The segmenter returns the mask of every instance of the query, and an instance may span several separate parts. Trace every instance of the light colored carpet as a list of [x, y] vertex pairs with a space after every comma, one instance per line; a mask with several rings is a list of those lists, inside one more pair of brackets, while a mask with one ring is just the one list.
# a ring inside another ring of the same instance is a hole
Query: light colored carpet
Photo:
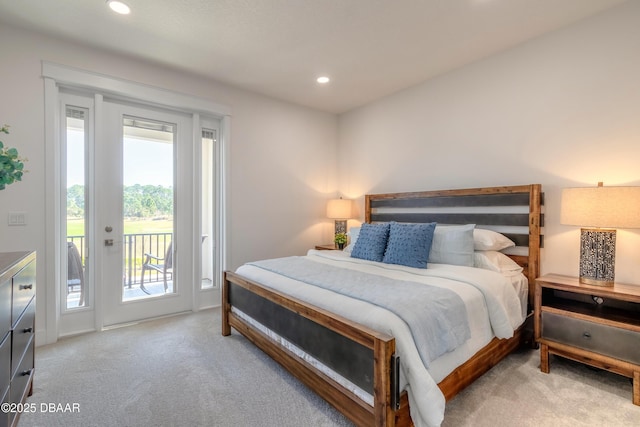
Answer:
[[40, 407], [41, 403], [79, 403], [80, 413], [26, 413], [21, 416], [20, 426], [62, 427], [81, 426], [292, 426], [308, 425], [321, 426], [350, 426], [344, 417], [289, 375], [278, 365], [238, 334], [226, 338], [220, 335], [220, 309], [214, 309], [192, 314], [160, 319], [128, 327], [64, 339], [55, 344], [36, 348], [35, 393], [27, 399]]
[[628, 378], [586, 366], [560, 357], [550, 356], [550, 374], [540, 372], [539, 351], [527, 349], [513, 353], [453, 399], [447, 405], [443, 427], [493, 427], [497, 426], [540, 427], [640, 427], [640, 407], [632, 404], [632, 384]]
[[[192, 314], [160, 319], [127, 327], [65, 339], [55, 344], [36, 348], [35, 392], [27, 402], [36, 404], [38, 411], [21, 415], [20, 426], [257, 426], [351, 426], [346, 419], [237, 333], [229, 337], [220, 336], [220, 309], [214, 309]], [[631, 385], [628, 379], [556, 358], [551, 360], [551, 374], [540, 374], [537, 351], [523, 351], [510, 356], [449, 403], [443, 426], [639, 426], [640, 408], [631, 404]], [[78, 403], [80, 413], [55, 413], [39, 411], [42, 403]]]

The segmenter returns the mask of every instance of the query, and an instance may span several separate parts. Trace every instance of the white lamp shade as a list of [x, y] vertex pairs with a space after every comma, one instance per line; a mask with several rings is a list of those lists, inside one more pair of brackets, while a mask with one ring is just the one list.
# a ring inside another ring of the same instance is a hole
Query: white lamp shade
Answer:
[[345, 199], [334, 199], [328, 201], [327, 206], [327, 217], [331, 219], [335, 219], [342, 220], [350, 219], [352, 215], [352, 201]]
[[599, 187], [575, 188], [568, 188], [563, 190], [562, 195], [560, 222], [566, 225], [573, 225], [585, 227], [610, 228], [640, 228], [640, 187], [613, 187], [597, 186]]

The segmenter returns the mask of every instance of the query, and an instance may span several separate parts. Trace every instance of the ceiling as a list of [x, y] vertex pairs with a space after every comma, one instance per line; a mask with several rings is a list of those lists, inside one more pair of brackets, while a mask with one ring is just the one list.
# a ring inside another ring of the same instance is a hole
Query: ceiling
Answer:
[[[104, 0], [0, 0], [0, 23], [30, 29], [52, 36], [135, 57], [210, 78], [228, 84], [279, 99], [333, 113], [344, 112], [585, 18], [622, 3], [627, 0], [124, 0], [132, 9], [131, 15], [123, 16], [111, 12]], [[331, 77], [330, 84], [320, 85], [314, 80], [321, 75]]]

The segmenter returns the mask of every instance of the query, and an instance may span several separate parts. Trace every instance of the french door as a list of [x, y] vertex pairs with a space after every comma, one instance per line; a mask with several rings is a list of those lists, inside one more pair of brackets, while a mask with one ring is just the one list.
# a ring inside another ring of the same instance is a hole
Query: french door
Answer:
[[191, 193], [192, 175], [180, 172], [190, 170], [192, 128], [190, 118], [185, 115], [106, 100], [103, 103], [103, 141], [97, 140], [95, 169], [96, 205], [96, 222], [102, 277], [100, 285], [104, 326], [123, 323], [188, 310], [191, 306], [193, 288], [189, 261], [192, 257], [191, 239], [194, 233], [191, 211], [192, 201]]
[[[64, 275], [61, 285], [62, 332], [89, 330], [193, 309], [194, 292], [200, 292], [198, 299], [203, 299], [200, 277], [207, 260], [203, 256], [201, 264], [190, 261], [199, 253], [206, 253], [198, 243], [209, 235], [208, 223], [214, 222], [211, 211], [200, 210], [193, 197], [197, 184], [198, 170], [210, 170], [214, 165], [210, 162], [194, 169], [194, 160], [204, 149], [193, 143], [193, 120], [188, 115], [96, 97], [95, 99], [66, 94], [62, 99], [65, 113], [63, 125], [62, 174], [63, 202], [61, 252]], [[205, 217], [205, 212], [209, 212], [205, 223], [195, 220]]]
[[46, 290], [45, 343], [55, 342], [59, 337], [97, 330], [114, 325], [185, 311], [196, 311], [220, 304], [220, 279], [226, 264], [226, 201], [231, 112], [228, 107], [196, 97], [95, 73], [43, 62], [43, 75], [45, 86], [46, 208], [48, 213], [46, 221]]

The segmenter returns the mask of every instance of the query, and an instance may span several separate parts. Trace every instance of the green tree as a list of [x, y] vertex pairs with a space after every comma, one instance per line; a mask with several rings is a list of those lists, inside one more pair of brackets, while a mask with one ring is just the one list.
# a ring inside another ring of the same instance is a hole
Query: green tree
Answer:
[[[135, 184], [131, 186], [125, 186], [123, 192], [123, 213], [125, 217], [140, 218], [148, 218], [156, 216], [169, 216], [173, 214], [173, 190], [169, 187]], [[80, 217], [84, 216], [85, 202], [84, 186], [76, 184], [67, 189], [67, 212], [69, 216]]]
[[131, 186], [125, 186], [124, 191], [124, 198], [125, 216], [143, 218], [158, 216], [172, 215], [173, 211], [173, 190], [169, 187], [135, 184]]

